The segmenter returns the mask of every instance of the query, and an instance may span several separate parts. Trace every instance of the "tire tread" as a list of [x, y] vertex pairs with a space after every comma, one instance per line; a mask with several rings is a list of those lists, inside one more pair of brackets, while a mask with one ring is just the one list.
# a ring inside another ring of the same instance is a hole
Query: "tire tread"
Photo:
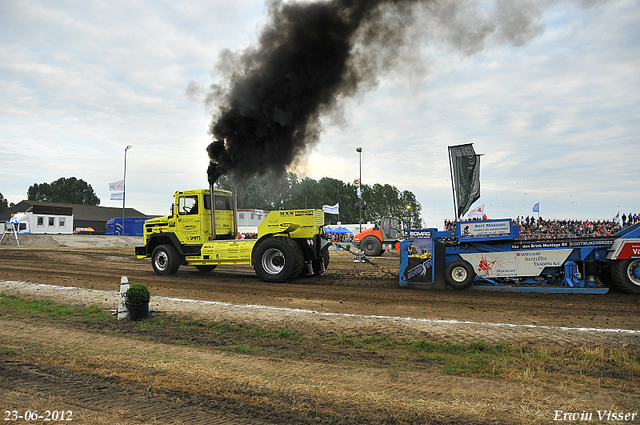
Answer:
[[630, 265], [634, 260], [615, 260], [611, 266], [611, 274], [614, 285], [619, 289], [624, 292], [629, 293], [640, 294], [640, 287], [632, 282], [627, 275], [627, 270]]

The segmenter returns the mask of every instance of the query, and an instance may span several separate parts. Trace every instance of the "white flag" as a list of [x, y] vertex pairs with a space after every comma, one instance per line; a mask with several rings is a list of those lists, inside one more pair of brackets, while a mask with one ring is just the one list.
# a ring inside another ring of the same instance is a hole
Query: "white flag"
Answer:
[[110, 195], [110, 200], [123, 200], [123, 198], [124, 192], [112, 192]]
[[481, 219], [483, 218], [483, 214], [484, 204], [469, 212], [467, 216], [469, 218], [474, 218]]
[[109, 183], [109, 190], [112, 191], [116, 191], [116, 190], [120, 191], [124, 190], [124, 184], [125, 184], [124, 180], [120, 180], [120, 181]]
[[339, 214], [339, 203], [338, 203], [333, 206], [325, 205], [323, 205], [322, 209], [325, 213], [334, 214]]

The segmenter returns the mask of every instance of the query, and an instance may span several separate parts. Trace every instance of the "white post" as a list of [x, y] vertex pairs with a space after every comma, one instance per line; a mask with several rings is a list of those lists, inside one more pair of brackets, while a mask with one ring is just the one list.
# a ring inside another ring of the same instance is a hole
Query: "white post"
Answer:
[[119, 320], [128, 318], [128, 310], [125, 301], [125, 294], [128, 289], [130, 285], [126, 276], [122, 276], [120, 286], [120, 293], [119, 302], [117, 310]]

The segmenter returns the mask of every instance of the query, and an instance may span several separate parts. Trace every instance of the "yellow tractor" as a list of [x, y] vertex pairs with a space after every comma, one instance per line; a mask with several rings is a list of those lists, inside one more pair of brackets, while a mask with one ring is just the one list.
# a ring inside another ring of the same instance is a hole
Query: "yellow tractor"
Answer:
[[212, 210], [211, 188], [175, 192], [170, 216], [146, 220], [144, 227], [144, 245], [135, 247], [137, 258], [150, 258], [155, 272], [161, 275], [175, 274], [181, 265], [191, 265], [203, 272], [207, 272], [222, 264], [239, 264], [252, 265], [260, 279], [269, 282], [286, 282], [302, 276], [317, 276], [324, 272], [328, 266], [330, 241], [324, 238], [324, 214], [322, 210], [308, 209], [271, 211], [258, 227], [258, 233], [256, 239], [238, 239], [236, 202], [232, 192], [217, 189], [213, 190], [213, 215]]

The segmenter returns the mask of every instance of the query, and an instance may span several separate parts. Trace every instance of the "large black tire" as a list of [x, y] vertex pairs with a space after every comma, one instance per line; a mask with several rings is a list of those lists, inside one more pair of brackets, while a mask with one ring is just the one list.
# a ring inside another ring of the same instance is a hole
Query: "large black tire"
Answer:
[[301, 249], [295, 241], [289, 238], [283, 237], [273, 237], [260, 242], [255, 249], [253, 256], [254, 269], [256, 273], [263, 281], [277, 283], [284, 282], [298, 278], [302, 272], [304, 264], [304, 257]]
[[213, 270], [218, 266], [216, 265], [195, 265], [196, 269], [199, 271], [204, 273], [209, 272]]
[[179, 254], [173, 245], [164, 244], [158, 246], [153, 250], [151, 258], [153, 268], [156, 273], [160, 275], [171, 275], [176, 273], [181, 263], [181, 259]]
[[367, 236], [361, 241], [360, 246], [361, 249], [366, 256], [377, 256], [382, 255], [383, 251], [382, 249], [382, 245], [380, 240], [374, 236]]
[[446, 266], [445, 273], [446, 273], [445, 278], [446, 282], [454, 289], [464, 289], [471, 285], [476, 276], [475, 272], [471, 264], [466, 261], [461, 259], [458, 259], [451, 262]]
[[618, 260], [614, 261], [611, 267], [611, 272], [614, 284], [622, 291], [630, 293], [640, 294], [640, 259], [632, 259], [628, 260]]

